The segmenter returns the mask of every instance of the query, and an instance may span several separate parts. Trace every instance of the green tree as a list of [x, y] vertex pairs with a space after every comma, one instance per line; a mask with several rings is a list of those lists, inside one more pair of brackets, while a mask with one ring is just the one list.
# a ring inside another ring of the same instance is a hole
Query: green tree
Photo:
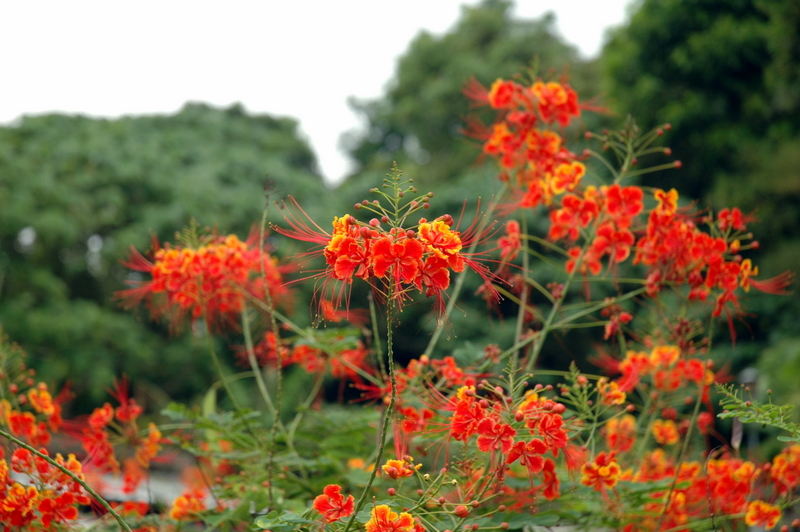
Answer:
[[199, 224], [245, 237], [260, 218], [266, 202], [262, 190], [274, 197], [291, 192], [313, 209], [323, 185], [309, 147], [298, 138], [296, 121], [265, 116], [247, 116], [239, 105], [223, 110], [192, 103], [173, 116], [154, 116], [105, 120], [56, 115], [24, 118], [18, 126], [0, 128], [0, 315], [0, 323], [11, 338], [25, 347], [43, 378], [58, 381], [73, 378], [73, 388], [97, 402], [114, 377], [126, 372], [137, 385], [175, 396], [197, 392], [211, 374], [205, 350], [189, 341], [168, 343], [166, 327], [151, 322], [144, 311], [138, 315], [119, 309], [114, 295], [132, 275], [121, 263], [132, 247], [148, 250], [152, 236], [167, 242], [194, 217]]
[[[759, 222], [751, 225], [762, 246], [753, 261], [760, 265], [762, 279], [796, 267], [796, 258], [800, 252], [800, 74], [800, 4], [792, 0], [642, 0], [627, 25], [614, 31], [600, 58], [609, 105], [622, 115], [630, 114], [646, 129], [668, 121], [673, 127], [667, 138], [677, 158], [685, 162], [682, 169], [667, 175], [642, 180], [642, 184], [678, 189], [684, 197], [701, 200], [715, 209], [737, 205], [745, 212], [754, 213]], [[768, 339], [795, 334], [800, 305], [796, 298], [772, 298], [770, 302], [747, 307], [760, 315], [749, 328], [740, 328], [742, 338], [759, 340], [736, 348], [740, 357], [752, 359]]]
[[523, 21], [512, 18], [510, 11], [513, 3], [503, 0], [487, 0], [477, 6], [463, 8], [461, 18], [452, 30], [440, 37], [421, 31], [398, 63], [397, 70], [385, 96], [377, 101], [354, 101], [353, 106], [367, 120], [368, 130], [366, 136], [353, 136], [346, 141], [352, 156], [361, 167], [355, 179], [369, 171], [385, 173], [394, 161], [407, 170], [426, 176], [425, 183], [448, 184], [475, 166], [477, 152], [474, 144], [464, 138], [465, 117], [474, 111], [462, 92], [472, 77], [489, 86], [497, 77], [508, 77], [535, 67], [539, 75], [560, 77], [564, 73], [584, 98], [596, 96], [597, 77], [593, 64], [580, 61], [576, 48], [562, 41], [556, 34], [553, 15], [549, 14], [538, 20]]

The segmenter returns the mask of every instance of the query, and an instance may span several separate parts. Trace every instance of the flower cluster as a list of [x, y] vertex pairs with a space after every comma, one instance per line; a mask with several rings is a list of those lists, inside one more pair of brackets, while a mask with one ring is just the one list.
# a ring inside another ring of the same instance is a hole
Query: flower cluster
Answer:
[[[75, 520], [78, 516], [78, 505], [89, 505], [89, 499], [82, 486], [71, 477], [42, 458], [23, 448], [15, 450], [9, 463], [0, 456], [0, 521], [9, 531], [13, 527], [19, 530], [33, 528], [40, 526], [46, 529]], [[59, 453], [54, 460], [83, 481], [82, 464], [71, 453], [65, 461]], [[31, 483], [21, 483], [11, 478], [11, 472], [27, 476]], [[43, 454], [48, 455], [47, 450], [41, 450]]]
[[[123, 493], [133, 493], [144, 478], [151, 462], [161, 450], [162, 434], [155, 424], [150, 423], [145, 433], [138, 428], [137, 420], [143, 411], [133, 398], [128, 397], [128, 384], [126, 378], [116, 383], [113, 395], [120, 405], [115, 408], [108, 402], [101, 407], [96, 408], [89, 417], [81, 437], [83, 447], [87, 454], [86, 466], [92, 470], [104, 473], [123, 473]], [[124, 459], [121, 467], [114, 451], [114, 443], [125, 443], [134, 451], [134, 455]]]
[[549, 205], [555, 196], [574, 189], [580, 182], [585, 173], [586, 169], [576, 156], [564, 147], [562, 137], [551, 127], [556, 122], [562, 127], [566, 127], [572, 119], [579, 117], [581, 109], [576, 92], [567, 84], [537, 80], [528, 86], [509, 80], [497, 79], [488, 91], [474, 79], [464, 92], [479, 105], [487, 105], [502, 112], [491, 128], [487, 129], [478, 123], [473, 123], [473, 135], [484, 140], [483, 149], [486, 154], [496, 157], [504, 171], [502, 179], [509, 179], [508, 172], [512, 173], [516, 184], [523, 190], [519, 204], [523, 207], [533, 207], [543, 204]]
[[156, 318], [167, 316], [177, 325], [186, 315], [193, 319], [204, 318], [209, 326], [218, 327], [238, 319], [248, 296], [263, 300], [268, 290], [273, 302], [277, 304], [287, 299], [287, 290], [281, 277], [287, 268], [279, 265], [275, 259], [258, 246], [255, 237], [243, 243], [234, 235], [206, 238], [204, 243], [193, 246], [166, 246], [162, 248], [156, 243], [152, 261], [147, 259], [134, 249], [126, 266], [132, 270], [149, 274], [151, 280], [135, 283], [139, 286], [121, 292], [120, 296], [128, 306], [134, 306], [144, 299], [149, 303], [152, 315]]
[[[410, 200], [404, 199], [404, 195], [416, 193], [417, 189], [402, 179], [398, 169], [385, 180], [384, 186], [392, 191], [388, 194], [376, 189], [371, 190], [391, 204], [385, 209], [380, 200], [366, 201], [355, 205], [355, 209], [373, 212], [377, 216], [365, 223], [348, 214], [333, 219], [331, 233], [325, 232], [309, 219], [295, 201], [285, 208], [285, 219], [292, 229], [276, 227], [277, 233], [320, 246], [305, 255], [323, 255], [327, 268], [319, 274], [325, 281], [337, 281], [347, 286], [356, 278], [364, 280], [399, 304], [408, 297], [408, 292], [413, 288], [436, 300], [436, 308], [442, 310], [443, 295], [450, 285], [452, 272], [458, 273], [469, 267], [488, 281], [492, 276], [484, 265], [476, 261], [469, 249], [477, 236], [474, 227], [462, 233], [454, 228], [455, 220], [448, 214], [433, 219], [419, 218], [418, 224], [408, 224], [409, 217], [420, 210], [428, 208], [432, 193], [423, 194]], [[332, 289], [332, 298], [323, 300], [329, 313], [331, 302], [336, 309], [341, 302], [342, 294]]]
[[32, 368], [28, 368], [24, 360], [26, 355], [18, 345], [8, 345], [0, 329], [0, 398], [0, 427], [5, 427], [13, 435], [22, 439], [34, 447], [43, 447], [49, 444], [53, 433], [58, 433], [63, 424], [62, 413], [62, 406], [68, 399], [70, 394], [67, 386], [53, 398], [47, 383], [35, 381], [36, 371]]
[[690, 300], [704, 301], [713, 293], [715, 297], [714, 316], [719, 316], [728, 303], [738, 308], [737, 289], [741, 288], [747, 291], [751, 286], [769, 293], [782, 293], [791, 280], [791, 275], [787, 273], [773, 279], [761, 281], [752, 278], [758, 274], [758, 268], [753, 266], [750, 259], [742, 259], [740, 252], [757, 244], [744, 245], [742, 241], [751, 236], [747, 234], [743, 216], [738, 208], [722, 210], [710, 226], [717, 235], [701, 232], [690, 218], [679, 212], [677, 205], [678, 193], [673, 189], [668, 192], [656, 189], [654, 196], [658, 203], [649, 215], [645, 233], [637, 242], [634, 263], [641, 263], [649, 267], [647, 279], [649, 295], [657, 294], [665, 283], [689, 285], [690, 290], [688, 296]]

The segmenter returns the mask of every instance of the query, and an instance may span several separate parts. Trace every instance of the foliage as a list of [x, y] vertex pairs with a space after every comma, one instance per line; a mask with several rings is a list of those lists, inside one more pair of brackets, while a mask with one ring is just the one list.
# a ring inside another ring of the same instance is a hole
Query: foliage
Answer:
[[[431, 185], [444, 185], [463, 178], [475, 165], [473, 152], [468, 143], [463, 142], [464, 119], [471, 111], [469, 103], [461, 96], [465, 86], [473, 76], [484, 83], [490, 83], [499, 77], [507, 77], [530, 67], [533, 57], [539, 73], [548, 73], [572, 64], [569, 76], [574, 86], [584, 94], [593, 95], [592, 87], [597, 85], [597, 75], [592, 66], [580, 62], [576, 49], [559, 39], [554, 28], [555, 21], [552, 15], [533, 21], [514, 20], [511, 16], [511, 3], [504, 0], [488, 0], [474, 7], [464, 7], [461, 19], [452, 30], [439, 38], [424, 31], [415, 39], [399, 62], [396, 74], [384, 98], [370, 102], [354, 101], [354, 108], [365, 116], [369, 129], [364, 137], [353, 136], [347, 141], [349, 151], [362, 168], [358, 175], [349, 179], [354, 187], [366, 188], [365, 181], [374, 182], [394, 160], [408, 173], [429, 175]], [[459, 191], [454, 198], [457, 203], [463, 201], [464, 195]], [[352, 188], [345, 186], [344, 191], [349, 192]]]
[[[623, 184], [633, 176], [681, 167], [658, 142], [665, 128], [643, 132], [629, 119], [620, 130], [586, 134], [604, 150], [573, 153], [560, 133], [588, 108], [571, 86], [548, 79], [498, 79], [488, 88], [473, 80], [467, 92], [476, 103], [497, 111], [483, 137], [483, 153], [499, 162], [498, 192], [468, 228], [440, 210], [432, 192], [422, 193], [397, 167], [348, 214], [336, 216], [327, 232], [294, 199], [283, 205], [283, 223], [271, 226], [280, 236], [304, 243], [302, 281], [313, 285], [314, 320], [327, 328], [302, 327], [284, 312], [291, 300], [284, 277], [293, 273], [265, 247], [266, 215], [252, 238], [206, 234], [193, 224], [178, 234], [178, 242], [131, 254], [126, 265], [145, 277], [118, 296], [129, 305], [146, 304], [151, 315], [176, 331], [189, 327], [204, 341], [217, 377], [197, 408], [175, 403], [164, 412], [169, 423], [141, 425], [142, 408], [129, 394], [127, 379], [115, 383], [112, 403], [94, 409], [88, 419], [69, 424], [84, 453], [84, 460], [52, 458], [32, 445], [46, 446], [63, 425], [59, 400], [20, 361], [20, 349], [2, 344], [0, 435], [13, 444], [10, 461], [0, 460], [0, 472], [28, 473], [35, 487], [3, 480], [1, 513], [15, 527], [59, 526], [77, 518], [76, 504], [94, 498], [104, 509], [97, 528], [116, 522], [125, 529], [171, 529], [189, 521], [220, 529], [396, 532], [495, 529], [523, 530], [532, 523], [637, 530], [688, 530], [724, 521], [732, 528], [761, 525], [772, 529], [797, 500], [800, 445], [789, 446], [764, 466], [740, 458], [727, 449], [714, 452], [709, 436], [715, 431], [710, 385], [724, 379], [709, 356], [711, 326], [720, 318], [742, 312], [739, 294], [752, 288], [779, 295], [792, 280], [789, 272], [766, 280], [743, 254], [753, 247], [745, 216], [735, 207], [707, 216], [680, 205], [677, 191]], [[469, 274], [476, 273], [488, 304], [495, 307], [504, 296], [516, 306], [513, 334], [500, 345], [482, 345], [482, 352], [440, 357], [440, 342]], [[162, 511], [141, 500], [113, 508], [93, 486], [97, 472], [122, 476], [124, 493], [134, 494], [165, 447], [182, 450], [197, 462], [184, 492]], [[568, 371], [537, 370], [543, 347], [552, 334], [592, 328], [602, 331], [601, 377], [572, 364]], [[421, 295], [432, 302], [435, 328], [424, 354], [400, 365], [394, 351], [405, 339], [396, 328], [400, 312]], [[785, 419], [789, 408], [749, 404], [725, 388], [723, 415], [796, 429]], [[324, 405], [325, 382], [339, 382], [339, 403], [348, 385], [362, 406]], [[218, 351], [221, 339], [251, 371], [231, 376]], [[364, 283], [371, 293], [369, 313], [350, 307], [354, 283]], [[288, 393], [287, 381], [299, 374], [308, 377], [305, 398]], [[254, 396], [243, 399], [230, 385], [243, 377], [255, 381]], [[545, 231], [529, 230], [525, 213], [545, 211]], [[487, 246], [496, 236], [493, 215], [509, 217], [494, 249]], [[656, 321], [637, 320], [636, 303], [651, 307]], [[536, 263], [548, 264], [555, 282], [537, 279]], [[557, 384], [543, 384], [534, 372], [555, 375]], [[385, 337], [378, 331], [378, 315], [385, 316]], [[231, 408], [220, 400], [223, 389]], [[589, 171], [594, 162], [605, 171]]]
[[[678, 1], [640, 0], [628, 23], [612, 32], [600, 60], [609, 107], [622, 115], [631, 114], [645, 129], [667, 121], [674, 127], [665, 137], [676, 156], [692, 163], [668, 176], [658, 176], [658, 187], [675, 187], [702, 201], [714, 210], [733, 204], [758, 220], [761, 249], [753, 254], [765, 272], [773, 275], [795, 266], [800, 237], [797, 221], [800, 202], [800, 164], [798, 147], [800, 116], [800, 60], [797, 29], [800, 22], [800, 6], [792, 0]], [[750, 343], [727, 351], [734, 371], [753, 364], [759, 352], [781, 339], [797, 336], [795, 323], [800, 315], [800, 299], [752, 302], [761, 319], [737, 328], [741, 339]], [[657, 181], [642, 179], [642, 184], [655, 185]]]
[[202, 225], [245, 234], [264, 209], [263, 186], [271, 194], [291, 189], [295, 196], [314, 202], [321, 184], [309, 146], [298, 138], [294, 120], [247, 116], [238, 105], [222, 111], [192, 103], [175, 115], [105, 120], [54, 115], [24, 118], [15, 126], [0, 129], [0, 194], [4, 206], [0, 215], [0, 320], [9, 334], [25, 344], [45, 379], [60, 381], [75, 375], [84, 376], [72, 385], [82, 395], [98, 401], [113, 376], [126, 372], [155, 397], [164, 393], [182, 398], [198, 391], [209, 374], [200, 369], [183, 379], [173, 379], [172, 374], [192, 365], [199, 349], [188, 342], [167, 341], [166, 331], [120, 311], [112, 295], [130, 275], [120, 263], [131, 246], [145, 249], [151, 238], [168, 239], [194, 216]]
[[[556, 32], [554, 16], [548, 15], [538, 20], [525, 21], [513, 18], [511, 1], [493, 0], [464, 8], [457, 24], [442, 36], [422, 32], [411, 44], [401, 59], [384, 97], [374, 101], [356, 101], [352, 104], [368, 124], [366, 134], [352, 134], [343, 142], [360, 168], [336, 189], [342, 210], [363, 199], [363, 192], [381, 180], [394, 161], [409, 175], [422, 179], [426, 187], [435, 187], [437, 205], [457, 218], [463, 210], [463, 225], [468, 226], [476, 216], [479, 209], [474, 200], [465, 206], [465, 198], [481, 198], [480, 209], [484, 209], [491, 199], [485, 184], [494, 178], [495, 170], [485, 157], [477, 158], [477, 141], [470, 138], [468, 117], [476, 113], [485, 121], [494, 120], [493, 111], [475, 108], [462, 94], [472, 78], [489, 85], [498, 78], [532, 70], [550, 77], [562, 77], [589, 100], [599, 94], [599, 73], [594, 63], [581, 60], [575, 47], [565, 43]], [[452, 330], [447, 336], [453, 340], [453, 353], [471, 349], [468, 344], [484, 341], [498, 342], [513, 333], [514, 324], [500, 319], [481, 319], [485, 303], [478, 298], [466, 298], [458, 306], [464, 311], [454, 313]], [[427, 344], [425, 336], [434, 330], [436, 324], [418, 304], [403, 309], [399, 332], [407, 339], [398, 349], [399, 359], [405, 361], [423, 352]], [[591, 342], [590, 338], [576, 334], [570, 338], [569, 350], [580, 358]], [[580, 143], [581, 139], [577, 126], [565, 131], [565, 138]], [[585, 114], [579, 120], [594, 128], [599, 122], [597, 115]], [[467, 279], [465, 293], [473, 293], [481, 287], [479, 281]], [[543, 356], [549, 361], [557, 361], [560, 355], [547, 349]], [[366, 296], [359, 286], [354, 286], [354, 297]], [[531, 224], [544, 222], [535, 213], [531, 213]]]
[[[420, 86], [433, 107], [452, 87], [430, 75], [457, 60], [437, 56], [439, 45], [498, 50], [498, 65], [507, 57], [499, 39], [509, 5], [491, 1], [466, 13], [460, 27], [439, 41], [423, 36], [416, 42], [418, 57], [402, 66], [398, 85], [387, 106], [367, 109], [373, 124], [390, 124], [360, 144], [366, 172], [349, 183], [349, 193], [381, 163], [381, 147], [398, 148], [391, 136], [402, 133], [404, 174], [395, 164], [382, 183], [345, 212], [326, 213], [303, 145], [294, 140], [292, 122], [263, 119], [265, 137], [280, 136], [299, 177], [309, 179], [309, 195], [287, 199], [271, 224], [261, 196], [222, 195], [219, 212], [208, 197], [191, 206], [223, 221], [213, 230], [191, 221], [173, 240], [160, 233], [175, 220], [165, 204], [157, 205], [149, 250], [143, 234], [126, 259], [128, 287], [116, 297], [159, 323], [146, 327], [112, 311], [87, 325], [82, 314], [73, 315], [76, 344], [95, 323], [113, 350], [134, 342], [154, 363], [170, 351], [189, 354], [184, 337], [166, 343], [160, 333], [192, 331], [192, 365], [205, 372], [174, 371], [169, 377], [205, 383], [205, 395], [193, 405], [173, 401], [160, 424], [147, 421], [125, 378], [113, 381], [110, 400], [83, 417], [62, 419], [69, 388], [57, 394], [24, 363], [21, 348], [0, 340], [0, 516], [7, 529], [60, 530], [76, 519], [79, 505], [95, 502], [95, 529], [179, 530], [183, 529], [428, 532], [571, 525], [623, 531], [773, 528], [798, 506], [800, 445], [789, 445], [763, 463], [742, 458], [716, 417], [775, 425], [793, 432], [788, 442], [799, 441], [788, 407], [743, 400], [733, 388], [721, 388], [725, 410], [715, 417], [712, 389], [727, 380], [715, 331], [725, 329], [734, 337], [756, 293], [785, 294], [794, 277], [789, 271], [768, 278], [758, 272], [751, 218], [737, 206], [703, 211], [672, 188], [640, 185], [645, 177], [686, 168], [662, 142], [673, 126], [665, 123], [645, 130], [630, 118], [574, 142], [585, 116], [599, 108], [566, 80], [533, 68], [512, 77], [467, 80], [464, 90], [476, 111], [468, 126], [492, 167], [463, 172], [456, 193], [419, 192], [420, 146], [442, 147], [429, 152], [428, 170], [446, 178], [462, 172], [466, 157], [446, 139], [455, 97], [443, 99], [445, 114], [418, 112], [410, 95]], [[52, 290], [65, 303], [77, 298], [103, 311], [105, 248], [128, 230], [112, 215], [85, 242], [87, 279], [99, 287], [95, 298], [73, 293], [62, 277], [79, 266], [33, 276], [45, 305]], [[10, 302], [20, 301], [21, 270], [41, 266], [63, 245], [84, 246], [80, 230], [58, 227], [50, 247], [36, 221], [2, 235], [18, 246], [8, 262]], [[182, 494], [163, 507], [140, 490], [159, 461], [178, 455], [190, 461]], [[565, 356], [575, 337], [595, 339], [595, 373]], [[184, 110], [186, 114], [218, 118], [231, 127], [193, 129], [230, 132], [249, 127], [238, 111]], [[473, 220], [450, 209], [451, 199], [484, 195]], [[243, 212], [261, 220], [246, 238], [227, 233]], [[312, 316], [296, 311], [294, 284], [309, 293]], [[124, 501], [110, 503], [107, 478], [121, 479]], [[137, 220], [149, 211], [144, 201], [116, 207]], [[4, 309], [12, 325], [29, 319], [19, 304]], [[174, 190], [197, 201], [207, 180]], [[408, 331], [408, 322], [425, 315], [430, 336]], [[50, 449], [65, 441], [76, 455], [49, 457]], [[459, 306], [473, 289], [486, 308]], [[447, 345], [466, 325], [471, 342]], [[730, 11], [746, 19], [748, 3], [734, 2]], [[172, 191], [164, 182], [153, 182], [154, 198]], [[756, 31], [746, 24], [740, 40], [750, 44]], [[544, 40], [549, 22], [530, 25]], [[133, 378], [146, 380], [148, 367], [139, 367]], [[60, 183], [45, 172], [37, 183]], [[563, 367], [544, 366], [550, 353]], [[233, 359], [249, 370], [232, 372]], [[89, 216], [75, 218], [93, 231]], [[217, 172], [197, 173], [214, 182]]]
[[777, 405], [771, 402], [771, 392], [769, 392], [770, 402], [766, 403], [743, 399], [732, 385], [718, 385], [718, 390], [723, 396], [720, 404], [725, 410], [718, 416], [722, 419], [736, 418], [745, 423], [755, 423], [779, 428], [790, 433], [790, 436], [779, 436], [778, 440], [786, 442], [800, 442], [800, 425], [789, 421], [791, 415], [794, 408], [791, 404]]

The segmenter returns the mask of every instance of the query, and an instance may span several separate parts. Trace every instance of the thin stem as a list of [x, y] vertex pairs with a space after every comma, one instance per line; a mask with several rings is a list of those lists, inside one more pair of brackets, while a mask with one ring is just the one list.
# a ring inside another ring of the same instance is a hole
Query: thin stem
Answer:
[[321, 371], [315, 380], [309, 395], [299, 408], [297, 408], [297, 412], [292, 422], [289, 426], [288, 439], [292, 441], [302, 419], [304, 412], [307, 411], [317, 396], [321, 388], [324, 381], [325, 374]]
[[[525, 316], [527, 308], [528, 294], [529, 288], [527, 283], [523, 283], [515, 331], [514, 342], [515, 344], [519, 343], [521, 339]], [[522, 245], [524, 246], [522, 256], [522, 264], [523, 272], [529, 272], [529, 259], [527, 251], [528, 244], [525, 240]], [[512, 361], [512, 371], [516, 370], [517, 364], [520, 354], [520, 349], [513, 354]], [[521, 221], [521, 234], [527, 234], [527, 218], [523, 214]]]
[[[537, 334], [531, 336], [531, 341], [537, 340], [534, 346], [533, 351], [527, 361], [525, 367], [525, 372], [530, 372], [534, 366], [542, 349], [545, 340], [551, 329], [554, 320], [560, 309], [562, 303], [565, 298], [563, 295], [553, 305], [541, 331]], [[568, 275], [562, 290], [562, 294], [566, 295], [585, 253], [587, 247], [585, 245], [580, 254], [576, 259], [574, 268]]]
[[378, 364], [378, 367], [382, 378], [386, 378], [386, 373], [383, 362], [383, 355], [378, 326], [376, 306], [373, 293], [371, 291], [368, 296], [370, 311], [370, 316], [372, 324], [373, 345]]
[[[274, 423], [278, 422], [276, 410], [268, 391], [260, 368], [254, 352], [254, 346], [250, 326], [250, 321], [247, 312], [247, 307], [243, 303], [242, 316], [242, 324], [246, 350], [249, 362], [259, 390], [263, 400], [269, 411]], [[279, 345], [276, 338], [276, 350], [281, 350]]]
[[353, 512], [345, 527], [343, 532], [348, 532], [353, 525], [356, 517], [366, 502], [371, 487], [375, 479], [381, 463], [394, 410], [397, 390], [396, 380], [393, 357], [393, 314], [394, 308], [393, 295], [393, 286], [390, 280], [387, 297], [387, 363], [389, 372], [391, 387], [390, 400], [385, 412], [383, 423], [381, 429], [379, 445], [374, 467], [367, 484], [358, 500]]
[[[500, 199], [505, 193], [508, 187], [508, 183], [503, 183], [502, 187], [489, 203], [487, 209], [478, 225], [476, 234], [481, 235], [489, 223], [489, 219], [498, 203]], [[445, 316], [450, 316], [455, 306], [466, 279], [467, 269], [465, 268], [457, 278], [450, 296], [445, 312]], [[441, 323], [435, 330], [424, 353], [426, 356], [430, 356], [437, 344], [444, 327]], [[478, 245], [479, 238], [475, 238], [470, 247], [467, 253], [473, 253]]]
[[132, 532], [131, 529], [118, 513], [96, 492], [82, 479], [72, 471], [60, 464], [50, 457], [31, 446], [20, 440], [4, 430], [0, 429], [0, 435], [49, 463], [51, 466], [55, 467], [68, 476], [77, 483], [103, 507], [117, 522], [121, 528], [127, 532]]
[[[279, 426], [284, 433], [286, 432], [280, 420], [282, 399], [282, 370], [283, 364], [280, 346], [280, 333], [274, 312], [274, 305], [265, 268], [263, 244], [267, 219], [268, 203], [263, 212], [260, 229], [259, 252], [259, 260], [261, 268], [262, 280], [264, 287], [264, 296], [271, 328], [276, 344], [276, 382], [275, 403], [273, 407], [273, 422], [270, 428], [270, 440], [271, 444], [269, 450], [268, 465], [269, 501], [271, 507], [274, 507], [274, 499], [273, 476], [276, 434]], [[256, 365], [254, 369], [259, 386], [263, 385], [265, 397], [269, 398], [261, 374]], [[243, 321], [247, 322], [247, 318], [243, 313]]]
[[570, 322], [593, 313], [614, 304], [630, 299], [639, 295], [646, 291], [646, 287], [641, 287], [618, 297], [602, 301], [576, 313], [556, 323], [554, 328], [558, 328], [565, 327]]
[[698, 395], [690, 421], [684, 439], [683, 443], [675, 468], [675, 475], [672, 480], [661, 515], [658, 522], [657, 530], [660, 530], [669, 507], [669, 504], [677, 483], [680, 471], [680, 467], [687, 453], [694, 425], [699, 413], [700, 408], [705, 389], [705, 385], [701, 385], [702, 387], [698, 391]]
[[242, 410], [230, 387], [226, 376], [225, 375], [221, 362], [216, 353], [213, 343], [213, 338], [207, 329], [206, 333], [207, 343], [214, 364], [220, 379], [227, 394], [237, 412], [241, 412]]
[[525, 283], [529, 284], [538, 290], [537, 291], [551, 302], [551, 304], [555, 304], [555, 299], [552, 295], [550, 291], [548, 290], [537, 281], [530, 277], [525, 276], [524, 279]]

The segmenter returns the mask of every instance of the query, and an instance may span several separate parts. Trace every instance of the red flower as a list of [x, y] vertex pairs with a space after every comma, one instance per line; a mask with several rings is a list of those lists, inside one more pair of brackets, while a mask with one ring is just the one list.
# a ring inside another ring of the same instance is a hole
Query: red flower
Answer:
[[542, 471], [542, 483], [541, 487], [543, 496], [548, 500], [554, 500], [560, 496], [560, 482], [556, 474], [555, 466], [556, 467], [554, 460], [546, 459]]
[[505, 454], [510, 451], [514, 443], [514, 437], [517, 433], [511, 426], [505, 423], [498, 422], [491, 418], [484, 418], [478, 423], [477, 430], [478, 434], [477, 443], [478, 448], [484, 452], [492, 452], [499, 450]]
[[516, 442], [508, 453], [506, 463], [510, 464], [519, 459], [521, 465], [525, 466], [531, 475], [541, 472], [544, 467], [544, 459], [542, 455], [547, 452], [548, 448], [546, 444], [540, 439], [534, 439], [528, 442]]
[[601, 452], [596, 456], [594, 461], [586, 463], [582, 468], [582, 474], [581, 483], [587, 486], [593, 487], [595, 491], [599, 491], [614, 487], [617, 483], [622, 473], [620, 466], [614, 459], [614, 452], [608, 454]]
[[565, 447], [568, 441], [568, 436], [566, 432], [563, 428], [563, 417], [559, 414], [545, 412], [529, 419], [526, 423], [533, 433], [534, 429], [543, 439], [545, 443], [556, 457], [558, 454], [558, 449]]
[[498, 246], [501, 251], [500, 255], [502, 261], [512, 261], [517, 255], [521, 247], [521, 241], [520, 226], [518, 222], [513, 220], [509, 220], [506, 225], [506, 235], [498, 239]]
[[453, 438], [460, 441], [465, 441], [473, 434], [477, 431], [478, 424], [484, 419], [485, 415], [483, 409], [475, 397], [475, 388], [472, 386], [463, 386], [458, 392], [453, 415], [451, 421], [450, 433]]
[[323, 515], [326, 522], [330, 523], [351, 515], [354, 510], [354, 497], [350, 494], [346, 499], [341, 493], [341, 487], [337, 485], [328, 485], [323, 489], [323, 494], [316, 497], [313, 504], [313, 508]]
[[605, 426], [605, 437], [608, 449], [619, 452], [626, 452], [632, 448], [635, 440], [636, 432], [636, 419], [631, 415], [627, 414], [619, 418], [611, 418]]
[[408, 513], [402, 511], [399, 515], [391, 510], [388, 505], [379, 505], [374, 507], [371, 513], [372, 517], [365, 525], [366, 532], [410, 532], [414, 529], [415, 525], [413, 517]]
[[419, 272], [424, 249], [423, 245], [416, 239], [404, 237], [397, 239], [387, 236], [377, 240], [372, 248], [372, 263], [375, 277], [383, 278], [389, 269], [393, 268], [394, 283], [399, 286], [401, 282], [408, 283], [414, 282]]
[[779, 507], [772, 505], [760, 500], [756, 500], [749, 503], [745, 519], [745, 523], [750, 526], [762, 526], [768, 530], [774, 527], [780, 519], [781, 515], [781, 510]]
[[167, 246], [159, 248], [157, 242], [152, 263], [134, 249], [126, 266], [133, 270], [150, 274], [152, 280], [139, 283], [137, 287], [117, 293], [118, 297], [124, 301], [126, 306], [134, 306], [144, 299], [148, 302], [154, 318], [169, 316], [173, 325], [177, 324], [183, 317], [204, 318], [212, 328], [239, 318], [247, 293], [257, 298], [263, 298], [265, 294], [264, 277], [274, 302], [278, 302], [286, 297], [286, 291], [282, 279], [282, 270], [268, 254], [254, 245], [254, 241], [242, 242], [234, 235], [224, 237], [216, 237], [196, 248]]

